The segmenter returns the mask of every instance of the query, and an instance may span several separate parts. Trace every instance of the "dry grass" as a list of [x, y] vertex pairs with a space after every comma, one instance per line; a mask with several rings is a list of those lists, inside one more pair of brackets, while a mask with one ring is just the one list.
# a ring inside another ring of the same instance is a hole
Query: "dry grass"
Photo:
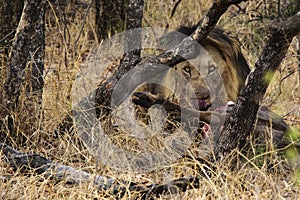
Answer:
[[[43, 97], [44, 120], [42, 125], [43, 129], [28, 137], [27, 146], [21, 147], [16, 145], [14, 146], [22, 151], [38, 153], [59, 162], [96, 174], [104, 174], [128, 180], [163, 183], [179, 177], [197, 174], [197, 170], [202, 170], [204, 165], [195, 160], [181, 159], [172, 165], [153, 172], [140, 174], [122, 173], [111, 169], [106, 165], [96, 162], [86, 149], [81, 146], [79, 139], [76, 135], [60, 135], [56, 136], [52, 134], [55, 127], [64, 117], [71, 107], [71, 90], [77, 71], [82, 65], [91, 49], [98, 44], [95, 38], [94, 10], [90, 9], [85, 21], [86, 9], [70, 7], [67, 8], [67, 24], [62, 23], [58, 12], [50, 7], [47, 14], [45, 68], [45, 85]], [[199, 189], [192, 189], [182, 193], [170, 196], [166, 195], [157, 199], [300, 199], [299, 177], [283, 156], [270, 144], [264, 150], [250, 149], [251, 157], [241, 154], [238, 169], [233, 171], [228, 169], [226, 163], [222, 163], [213, 174], [211, 178], [201, 180]], [[1, 157], [0, 168], [0, 199], [114, 199], [114, 197], [96, 190], [91, 184], [81, 185], [69, 185], [63, 182], [57, 182], [38, 176], [24, 175], [18, 172], [14, 172]], [[263, 102], [285, 118], [287, 122], [299, 133], [300, 125], [300, 92], [299, 55], [296, 51], [297, 40], [295, 38], [288, 54], [274, 78]], [[253, 66], [266, 41], [267, 28], [271, 21], [267, 19], [260, 21], [248, 21], [259, 14], [267, 17], [269, 13], [266, 13], [262, 6], [258, 9], [254, 9], [259, 1], [250, 1], [246, 11], [235, 16], [236, 8], [232, 8], [220, 21], [219, 25], [229, 30], [240, 39], [246, 58], [251, 66]], [[144, 26], [164, 27], [168, 25], [172, 29], [182, 25], [188, 25], [196, 23], [209, 7], [210, 1], [199, 1], [183, 0], [172, 19], [169, 18], [174, 4], [169, 1], [152, 0], [146, 1], [144, 21]], [[126, 194], [125, 199], [133, 198], [132, 194]]]

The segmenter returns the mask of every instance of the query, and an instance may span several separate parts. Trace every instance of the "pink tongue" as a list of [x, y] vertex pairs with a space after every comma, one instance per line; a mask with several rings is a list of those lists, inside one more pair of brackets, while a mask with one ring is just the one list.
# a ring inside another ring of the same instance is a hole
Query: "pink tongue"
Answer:
[[195, 99], [193, 100], [192, 101], [192, 102], [195, 107], [198, 106], [198, 109], [204, 111], [202, 110], [207, 110], [208, 105], [207, 104], [205, 100], [201, 99]]

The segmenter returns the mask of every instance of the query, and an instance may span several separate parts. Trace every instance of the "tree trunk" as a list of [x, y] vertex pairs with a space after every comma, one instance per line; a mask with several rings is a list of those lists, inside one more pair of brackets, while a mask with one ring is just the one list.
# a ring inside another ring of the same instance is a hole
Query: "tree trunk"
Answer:
[[239, 96], [231, 114], [226, 121], [215, 150], [216, 159], [220, 160], [228, 155], [237, 148], [242, 149], [245, 145], [253, 128], [260, 102], [263, 98], [270, 81], [285, 55], [290, 44], [294, 36], [300, 32], [300, 6], [294, 8], [296, 14], [289, 18], [279, 23], [278, 26], [273, 29], [270, 37], [261, 55], [255, 65], [255, 69], [248, 76], [245, 86], [242, 88]]
[[24, 8], [15, 36], [11, 52], [6, 65], [7, 69], [7, 77], [5, 81], [2, 96], [2, 100], [1, 117], [3, 118], [7, 116], [13, 120], [14, 125], [10, 119], [9, 121], [9, 127], [15, 126], [17, 122], [27, 125], [29, 129], [26, 131], [30, 131], [31, 127], [36, 127], [36, 124], [40, 116], [40, 111], [42, 100], [44, 59], [45, 39], [45, 24], [44, 24], [46, 0], [32, 1], [24, 1]]

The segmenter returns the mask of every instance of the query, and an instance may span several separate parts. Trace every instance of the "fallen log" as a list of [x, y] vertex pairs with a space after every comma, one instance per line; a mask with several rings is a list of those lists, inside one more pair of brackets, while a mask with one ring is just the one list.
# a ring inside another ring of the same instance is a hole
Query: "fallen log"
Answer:
[[49, 178], [53, 179], [57, 181], [65, 181], [71, 184], [88, 183], [92, 182], [99, 189], [110, 190], [114, 193], [118, 193], [121, 191], [125, 191], [126, 187], [129, 183], [121, 180], [122, 184], [118, 183], [117, 179], [112, 177], [96, 175], [94, 176], [86, 172], [74, 168], [66, 165], [60, 164], [52, 160], [37, 154], [29, 154], [18, 151], [7, 145], [3, 143], [0, 143], [0, 149], [3, 153], [6, 159], [12, 167], [14, 171], [19, 171], [22, 173], [26, 173], [32, 171], [38, 174], [43, 174], [43, 176]]
[[200, 177], [192, 177], [182, 178], [176, 179], [165, 184], [150, 184], [146, 185], [142, 183], [141, 184], [118, 179], [109, 176], [93, 175], [66, 165], [60, 164], [52, 160], [37, 154], [29, 154], [18, 151], [7, 145], [3, 143], [0, 143], [0, 149], [3, 153], [6, 161], [11, 165], [14, 171], [20, 171], [21, 173], [34, 172], [39, 175], [42, 175], [47, 178], [53, 179], [57, 181], [64, 181], [69, 184], [86, 184], [91, 183], [100, 191], [107, 191], [116, 196], [120, 198], [124, 195], [126, 191], [134, 191], [139, 192], [139, 199], [151, 199], [155, 196], [165, 193], [175, 194], [180, 191], [186, 191], [190, 187], [196, 188], [199, 187], [199, 183]]

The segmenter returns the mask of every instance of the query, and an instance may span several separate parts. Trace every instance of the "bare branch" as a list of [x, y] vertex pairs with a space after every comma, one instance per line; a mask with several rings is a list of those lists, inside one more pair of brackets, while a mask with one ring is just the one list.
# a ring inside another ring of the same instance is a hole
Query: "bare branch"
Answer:
[[172, 18], [173, 17], [178, 6], [181, 2], [181, 0], [177, 0], [175, 3], [175, 4], [172, 10], [170, 18]]

